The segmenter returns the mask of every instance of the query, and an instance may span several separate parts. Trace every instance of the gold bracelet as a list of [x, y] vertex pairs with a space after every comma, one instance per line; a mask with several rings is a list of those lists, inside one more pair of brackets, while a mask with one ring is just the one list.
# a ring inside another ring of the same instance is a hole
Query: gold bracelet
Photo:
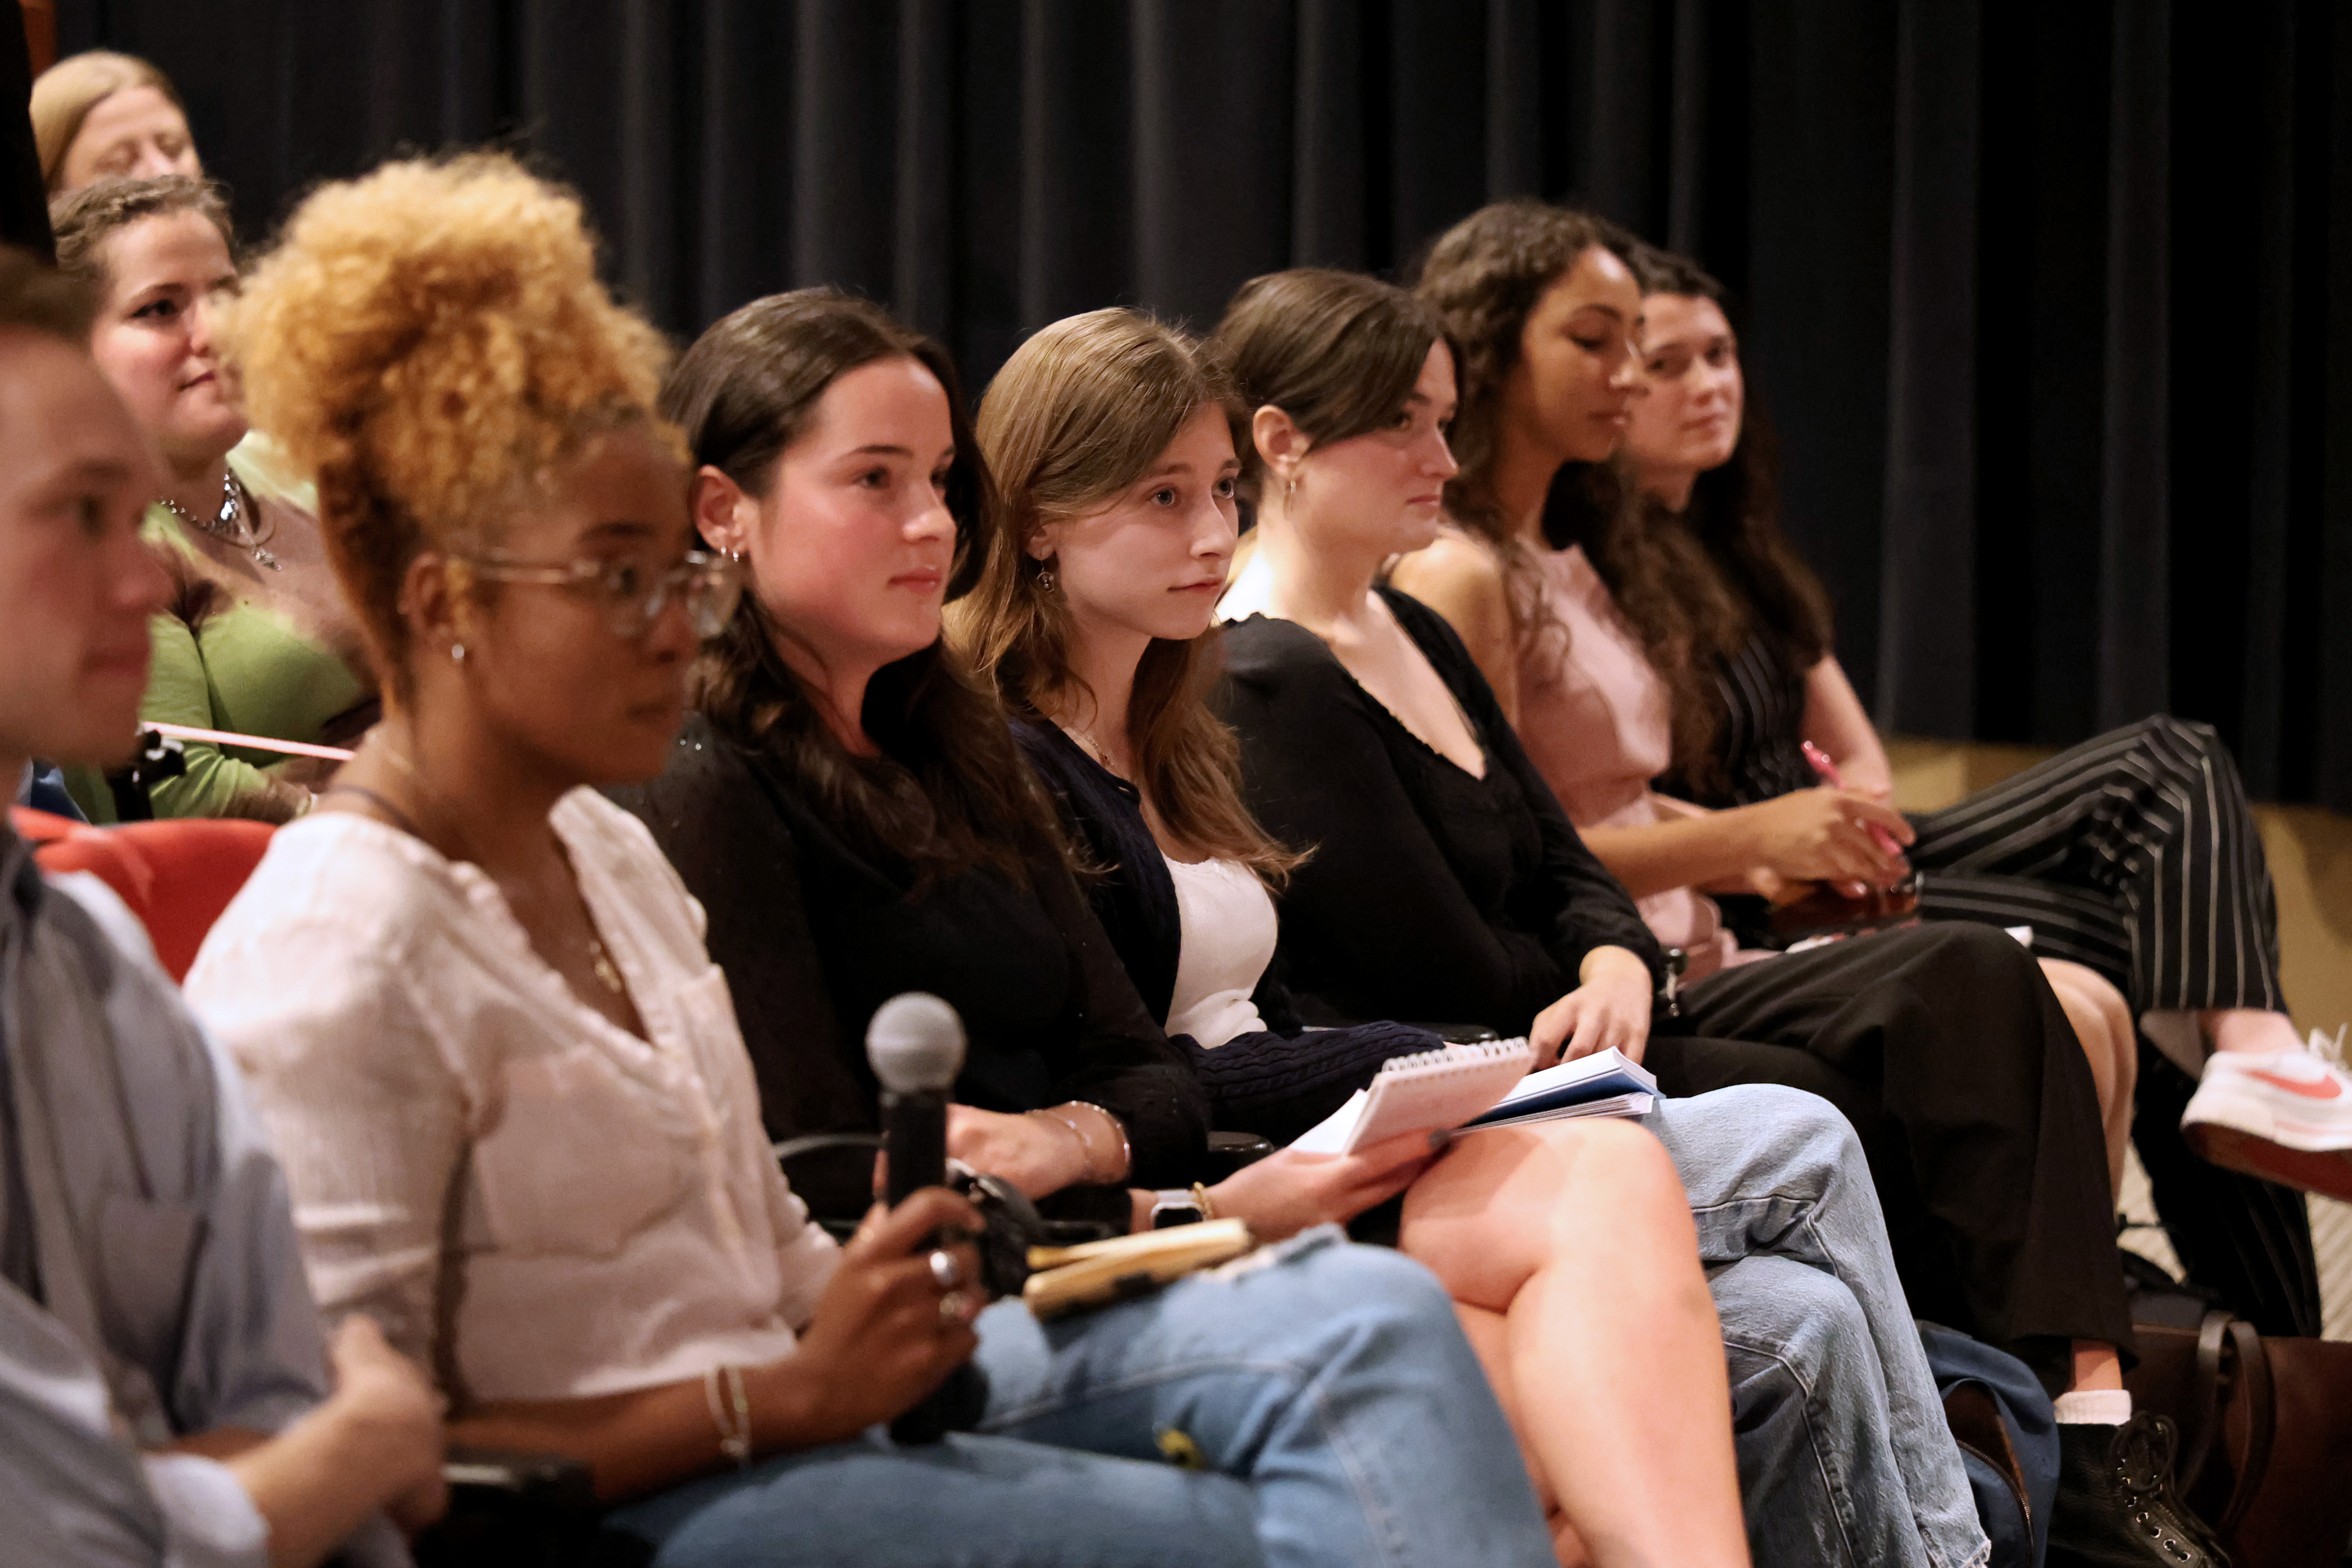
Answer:
[[1067, 1129], [1080, 1144], [1082, 1160], [1082, 1180], [1093, 1185], [1120, 1181], [1131, 1164], [1123, 1126], [1103, 1108], [1087, 1102], [1069, 1101], [1065, 1104], [1091, 1110], [1108, 1119], [1119, 1132], [1121, 1159], [1117, 1168], [1106, 1171], [1097, 1164], [1093, 1142], [1076, 1120], [1067, 1116], [1058, 1108], [1048, 1108], [1031, 1113], [1046, 1117]]
[[1206, 1184], [1197, 1181], [1192, 1184], [1192, 1192], [1195, 1200], [1202, 1222], [1213, 1220], [1216, 1216], [1215, 1208]]
[[1024, 1113], [1028, 1116], [1041, 1119], [1058, 1126], [1070, 1134], [1079, 1146], [1081, 1161], [1080, 1181], [1090, 1181], [1093, 1169], [1092, 1151], [1082, 1131], [1074, 1121], [1050, 1109], [1042, 1109]]
[[1123, 1121], [1106, 1109], [1091, 1102], [1071, 1101], [1070, 1103], [1094, 1111], [1105, 1119], [1114, 1131], [1119, 1140], [1118, 1159], [1117, 1168], [1105, 1173], [1100, 1179], [1105, 1183], [1122, 1181], [1132, 1172], [1133, 1163], [1130, 1144]]

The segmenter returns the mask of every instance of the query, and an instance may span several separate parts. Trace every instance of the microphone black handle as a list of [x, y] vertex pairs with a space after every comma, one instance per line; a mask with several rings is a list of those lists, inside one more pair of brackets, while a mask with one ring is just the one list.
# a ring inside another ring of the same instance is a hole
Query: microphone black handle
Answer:
[[939, 1387], [889, 1424], [889, 1433], [894, 1442], [905, 1446], [938, 1442], [947, 1432], [975, 1430], [985, 1414], [989, 1387], [985, 1375], [976, 1364], [968, 1361], [955, 1367]]
[[894, 1208], [912, 1193], [923, 1187], [940, 1185], [945, 1182], [947, 1092], [924, 1089], [902, 1094], [885, 1090], [881, 1101], [887, 1168], [886, 1193], [887, 1204]]
[[[881, 1100], [887, 1161], [887, 1200], [893, 1208], [915, 1190], [945, 1183], [947, 1094], [943, 1091], [917, 1091], [900, 1094], [885, 1091]], [[950, 1431], [975, 1428], [984, 1413], [988, 1384], [978, 1368], [968, 1362], [955, 1368], [937, 1389], [889, 1424], [892, 1440], [904, 1446], [933, 1443]]]

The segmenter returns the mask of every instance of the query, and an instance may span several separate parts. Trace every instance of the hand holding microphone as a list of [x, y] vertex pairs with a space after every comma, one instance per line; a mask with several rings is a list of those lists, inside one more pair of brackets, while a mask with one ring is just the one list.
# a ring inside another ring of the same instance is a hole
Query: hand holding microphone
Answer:
[[[886, 1200], [895, 1212], [912, 1194], [945, 1183], [948, 1106], [963, 1059], [966, 1041], [959, 1018], [948, 1003], [924, 993], [908, 993], [894, 998], [877, 1011], [866, 1030], [868, 1059], [882, 1086], [881, 1109], [887, 1163]], [[975, 1426], [985, 1405], [986, 1384], [969, 1361], [958, 1364], [938, 1389], [891, 1424], [892, 1436], [900, 1443], [935, 1442], [944, 1432]], [[968, 1247], [947, 1247], [936, 1231], [920, 1240], [931, 1282], [939, 1289], [938, 1314], [943, 1329], [961, 1331], [981, 1304], [973, 1255]]]

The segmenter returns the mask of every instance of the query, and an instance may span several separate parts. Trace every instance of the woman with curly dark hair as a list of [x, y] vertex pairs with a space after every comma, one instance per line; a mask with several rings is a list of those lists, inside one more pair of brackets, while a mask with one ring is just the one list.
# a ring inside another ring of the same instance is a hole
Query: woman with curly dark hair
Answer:
[[[1832, 1097], [1862, 1128], [1916, 1307], [1941, 1319], [1939, 1276], [1950, 1270], [1979, 1289], [2000, 1280], [2033, 1298], [2032, 1333], [1979, 1306], [1962, 1323], [1997, 1341], [2015, 1342], [2058, 1400], [2067, 1460], [2053, 1541], [2085, 1549], [2129, 1537], [2126, 1474], [2148, 1418], [2132, 1415], [2118, 1354], [2129, 1351], [2095, 1084], [2061, 1002], [2026, 952], [1986, 927], [1955, 946], [1958, 926], [1917, 927], [1740, 964], [1719, 934], [1699, 921], [1670, 936], [1705, 976], [1682, 994], [1680, 1019], [1662, 1026], [1651, 1047], [1662, 1083], [1683, 1093], [1738, 1081], [1792, 1081]], [[1576, 551], [1555, 549], [1544, 531], [1548, 500], [1616, 450], [1637, 393], [1642, 293], [1627, 262], [1633, 242], [1587, 216], [1517, 201], [1476, 212], [1435, 242], [1416, 289], [1463, 345], [1462, 471], [1447, 488], [1447, 509], [1463, 526], [1447, 548], [1406, 562], [1394, 581], [1474, 626], [1500, 626], [1485, 654], [1514, 670], [1528, 749], [1547, 776], [1578, 755], [1614, 745], [1625, 695], [1591, 678], [1594, 577]], [[1899, 815], [1853, 792], [1819, 790], [1780, 807], [1778, 857], [1829, 879], [1878, 881], [1897, 868], [1891, 845], [1910, 834]], [[1638, 896], [1688, 895], [1697, 877], [1663, 855], [1635, 867], [1609, 840], [1626, 826], [1599, 822], [1590, 847]], [[2056, 1245], [2011, 1251], [1977, 1228], [2006, 1215]], [[2165, 1526], [2180, 1551], [2193, 1551], [2198, 1528], [2183, 1514]], [[2011, 1152], [1988, 1166], [1978, 1141], [1991, 1132]], [[1646, 780], [1613, 780], [1638, 807]], [[1269, 819], [1278, 831], [1314, 838], [1310, 826]], [[2032, 995], [2031, 1012], [1997, 997]]]

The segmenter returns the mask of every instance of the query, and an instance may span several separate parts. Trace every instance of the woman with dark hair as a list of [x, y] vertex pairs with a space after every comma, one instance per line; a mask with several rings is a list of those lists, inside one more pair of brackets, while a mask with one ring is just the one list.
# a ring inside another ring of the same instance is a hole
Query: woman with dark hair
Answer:
[[[349, 743], [379, 710], [359, 625], [334, 578], [309, 485], [288, 479], [268, 444], [252, 434], [219, 355], [219, 319], [239, 286], [229, 216], [216, 188], [176, 174], [103, 182], [60, 199], [51, 207], [60, 269], [89, 283], [102, 300], [91, 348], [100, 367], [160, 451], [165, 470], [144, 530], [174, 577], [173, 600], [151, 624], [154, 658], [142, 721], [306, 743]], [[184, 742], [184, 771], [151, 785], [148, 803], [157, 816], [238, 816], [281, 823], [310, 810], [320, 770], [314, 761], [192, 739]], [[110, 821], [112, 799], [94, 779], [77, 779], [77, 797], [86, 813]]]
[[[1480, 645], [1517, 702], [1512, 720], [1532, 760], [1591, 851], [1631, 890], [1659, 942], [1683, 952], [1684, 983], [1696, 984], [1726, 966], [1771, 956], [1760, 942], [1742, 947], [1706, 892], [1731, 877], [1802, 889], [1825, 878], [1856, 892], [1886, 874], [1883, 853], [1865, 829], [1900, 828], [1897, 816], [1860, 794], [1823, 787], [1739, 813], [1702, 819], [1653, 792], [1649, 780], [1668, 763], [1673, 723], [1694, 710], [1660, 687], [1640, 647], [1626, 644], [1607, 584], [1596, 575], [1581, 544], [1559, 542], [1533, 530], [1496, 545], [1494, 518], [1473, 498], [1462, 510], [1483, 520], [1475, 531], [1449, 527], [1430, 549], [1405, 559], [1392, 575], [1398, 585], [1424, 590], [1459, 628], [1496, 627]], [[2092, 1068], [2111, 1184], [2120, 1184], [2129, 1136], [2137, 1051], [2123, 997], [2094, 972], [2061, 959], [2040, 961]], [[1643, 605], [1664, 600], [1683, 607], [1671, 619], [1678, 636], [1738, 621], [1693, 544], [1638, 552], [1645, 567], [1627, 587]], [[1611, 483], [1607, 468], [1570, 459], [1551, 483], [1543, 522], [1549, 529]], [[1589, 529], [1603, 550], [1643, 524], [1638, 508], [1610, 513], [1610, 526]], [[1818, 624], [1818, 601], [1792, 592], [1787, 608], [1792, 637]], [[1714, 415], [1713, 400], [1702, 398], [1692, 417], [1702, 423]], [[1639, 418], [1648, 400], [1636, 396], [1627, 416]]]
[[[1757, 1561], [1968, 1562], [1981, 1550], [1853, 1136], [1830, 1106], [1788, 1089], [1751, 1086], [1662, 1107], [1640, 1122], [1585, 1121], [1495, 1131], [1458, 1141], [1405, 1192], [1397, 1245], [1437, 1271], [1521, 1431], [1537, 1479], [1596, 1563], [1738, 1561], [1744, 1553], [1731, 1474], [1736, 1431], [1748, 1533]], [[1087, 887], [1129, 974], [1201, 1070], [1221, 1126], [1298, 1128], [1368, 1084], [1381, 1056], [1433, 1047], [1433, 1037], [1391, 1022], [1304, 1031], [1268, 964], [1276, 943], [1276, 890], [1302, 858], [1270, 841], [1242, 805], [1237, 746], [1204, 700], [1219, 665], [1213, 609], [1235, 539], [1234, 408], [1223, 378], [1190, 340], [1149, 318], [1114, 308], [1049, 325], [1017, 350], [987, 390], [976, 426], [1007, 503], [980, 586], [953, 614], [958, 639], [993, 679], [1095, 868]], [[1261, 279], [1311, 312], [1314, 289], [1361, 287], [1366, 309], [1318, 313], [1332, 332], [1380, 339], [1353, 440], [1395, 465], [1440, 462], [1452, 372], [1446, 348], [1376, 308], [1386, 286], [1331, 272]], [[1822, 1412], [1796, 1446], [1781, 1440], [1801, 1405]], [[1693, 1289], [1705, 1259], [1721, 1331]], [[1408, 371], [1416, 380], [1397, 406], [1381, 403]]]
[[[772, 1138], [876, 1127], [878, 1092], [861, 1044], [870, 1016], [893, 994], [927, 989], [958, 1009], [970, 1043], [948, 1124], [950, 1152], [1041, 1197], [1075, 1188], [1125, 1230], [1205, 1171], [1205, 1105], [1186, 1065], [1146, 1016], [1073, 879], [1054, 819], [993, 699], [940, 639], [942, 601], [971, 584], [999, 521], [946, 353], [864, 300], [815, 289], [753, 301], [705, 331], [674, 370], [662, 396], [698, 459], [691, 508], [703, 538], [745, 563], [749, 593], [706, 648], [695, 715], [656, 781], [614, 793], [646, 821], [701, 907], [752, 1058], [760, 1109]], [[1219, 1527], [1213, 1551], [1233, 1557], [1234, 1529], [1271, 1563], [1543, 1562], [1550, 1553], [1507, 1428], [1436, 1285], [1415, 1265], [1307, 1229], [1331, 1192], [1381, 1199], [1428, 1161], [1420, 1140], [1398, 1139], [1355, 1157], [1276, 1156], [1207, 1191], [1276, 1247], [1267, 1267], [1194, 1279], [1144, 1302], [1145, 1321], [1051, 1330], [1059, 1382], [1024, 1411], [1026, 1372], [992, 1387], [988, 1429], [1031, 1429], [1133, 1458], [1171, 1453], [1174, 1427], [1223, 1475], [1193, 1479]], [[1139, 1561], [1166, 1553], [1165, 1524], [1137, 1521], [1122, 1552]], [[1312, 1164], [1322, 1184], [1273, 1205], [1250, 1198]], [[1252, 1373], [1225, 1398], [1209, 1385], [1259, 1366], [1299, 1369], [1284, 1393]], [[857, 1214], [870, 1201], [856, 1188], [813, 1194], [820, 1212]], [[1024, 1309], [1009, 1304], [985, 1322], [1039, 1339]]]
[[[2159, 716], [2085, 742], [1948, 808], [1913, 817], [1906, 860], [1919, 871], [1925, 917], [2032, 927], [2036, 947], [2103, 974], [2174, 1063], [2204, 1079], [2179, 1119], [2189, 1145], [2221, 1165], [2336, 1196], [2352, 1194], [2352, 1089], [2319, 1035], [2306, 1047], [2287, 1020], [2280, 981], [2275, 896], [2234, 762], [2210, 727]], [[1633, 410], [1621, 462], [1637, 499], [1613, 507], [1564, 487], [1559, 521], [1580, 533], [1648, 658], [1675, 689], [1675, 746], [1662, 786], [1716, 813], [1685, 833], [1709, 836], [1720, 849], [1708, 874], [1738, 876], [1738, 821], [1817, 782], [1806, 745], [1826, 754], [1849, 783], [1884, 795], [1891, 781], [1883, 747], [1832, 652], [1827, 599], [1779, 525], [1772, 447], [1748, 404], [1721, 286], [1688, 260], [1643, 246], [1633, 256], [1643, 284], [1649, 394]], [[2180, 1156], [2180, 1139], [2152, 1125], [2189, 1093], [2169, 1063], [2155, 1061], [2146, 1152], [2191, 1227], [2190, 1249], [2223, 1276], [2242, 1275], [2280, 1331], [2316, 1331], [2318, 1298], [2301, 1204], [2250, 1181], [2216, 1179]]]
[[[1651, 993], [1666, 981], [1662, 952], [1626, 892], [1578, 838], [1458, 636], [1428, 605], [1375, 582], [1388, 557], [1428, 546], [1439, 529], [1438, 482], [1455, 514], [1503, 531], [1532, 578], [1543, 496], [1562, 463], [1604, 459], [1617, 442], [1631, 394], [1639, 289], [1598, 221], [1535, 204], [1503, 204], [1465, 220], [1432, 251], [1420, 296], [1462, 348], [1465, 391], [1454, 426], [1480, 464], [1448, 481], [1359, 460], [1332, 421], [1366, 374], [1350, 332], [1312, 355], [1310, 316], [1279, 291], [1244, 289], [1214, 339], [1253, 409], [1261, 546], [1228, 595], [1226, 717], [1241, 736], [1246, 801], [1278, 838], [1316, 850], [1293, 875], [1282, 909], [1282, 955], [1313, 1016], [1475, 1018], [1576, 1053], [1622, 1038], [1677, 1093], [1743, 1082], [1781, 1082], [1822, 1092], [1853, 1121], [1869, 1155], [1914, 1310], [2003, 1345], [2034, 1366], [2074, 1427], [2054, 1540], [2093, 1544], [2127, 1536], [2141, 1426], [2130, 1425], [2119, 1356], [2131, 1333], [2110, 1222], [2093, 1081], [2057, 1000], [2021, 948], [1985, 927], [1906, 930], [1721, 973], [1679, 993], [1654, 1021]], [[2194, 1526], [2168, 1516], [2163, 1533], [2193, 1557]]]

